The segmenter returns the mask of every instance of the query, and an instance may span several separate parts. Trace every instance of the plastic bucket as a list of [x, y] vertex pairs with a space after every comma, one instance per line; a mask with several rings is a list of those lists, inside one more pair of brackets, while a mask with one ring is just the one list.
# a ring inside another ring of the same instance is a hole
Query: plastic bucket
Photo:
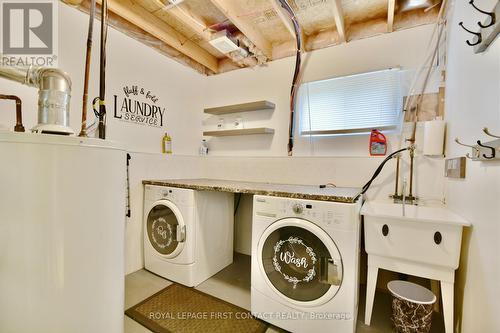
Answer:
[[431, 326], [433, 309], [433, 305], [436, 301], [436, 296], [429, 290], [419, 285], [410, 282], [397, 280], [389, 282], [387, 286], [393, 297], [392, 302], [392, 321], [397, 333], [429, 333]]

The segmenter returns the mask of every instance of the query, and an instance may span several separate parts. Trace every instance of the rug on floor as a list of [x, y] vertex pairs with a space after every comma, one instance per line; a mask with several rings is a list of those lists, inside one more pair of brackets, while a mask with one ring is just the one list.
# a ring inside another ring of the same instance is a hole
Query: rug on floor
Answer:
[[175, 283], [162, 290], [125, 311], [125, 314], [150, 330], [156, 333], [176, 333], [219, 332], [261, 333], [266, 331], [268, 325], [264, 322], [251, 316], [249, 311], [205, 293]]

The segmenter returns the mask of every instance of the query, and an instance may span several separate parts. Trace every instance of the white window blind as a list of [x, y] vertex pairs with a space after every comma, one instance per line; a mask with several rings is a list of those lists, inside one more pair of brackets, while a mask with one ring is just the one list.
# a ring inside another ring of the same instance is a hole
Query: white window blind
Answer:
[[325, 135], [368, 132], [374, 128], [382, 130], [393, 129], [397, 127], [402, 111], [403, 100], [399, 69], [391, 69], [381, 71], [359, 74], [306, 83], [302, 85], [298, 97], [298, 105], [300, 117], [299, 127], [302, 135]]

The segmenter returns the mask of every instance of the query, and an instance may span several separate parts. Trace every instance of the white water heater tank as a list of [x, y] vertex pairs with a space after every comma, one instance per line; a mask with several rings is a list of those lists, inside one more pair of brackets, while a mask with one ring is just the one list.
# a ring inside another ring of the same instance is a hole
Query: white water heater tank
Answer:
[[91, 332], [122, 333], [124, 316], [124, 238], [126, 187], [126, 152], [112, 143], [101, 140], [45, 134], [18, 133], [0, 132], [0, 332], [17, 332], [86, 333]]

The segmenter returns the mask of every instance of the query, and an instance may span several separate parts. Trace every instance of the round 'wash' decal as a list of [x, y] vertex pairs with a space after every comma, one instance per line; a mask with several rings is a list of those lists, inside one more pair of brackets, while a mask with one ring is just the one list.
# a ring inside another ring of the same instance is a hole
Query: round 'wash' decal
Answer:
[[[320, 238], [306, 228], [295, 226], [283, 226], [271, 232], [264, 241], [261, 254], [262, 258], [262, 266], [269, 281], [281, 294], [291, 299], [304, 302], [316, 300], [326, 294], [332, 285], [320, 279], [320, 273], [321, 269], [320, 264], [329, 262], [333, 262], [332, 256], [327, 247]], [[339, 253], [334, 257], [339, 258]]]

